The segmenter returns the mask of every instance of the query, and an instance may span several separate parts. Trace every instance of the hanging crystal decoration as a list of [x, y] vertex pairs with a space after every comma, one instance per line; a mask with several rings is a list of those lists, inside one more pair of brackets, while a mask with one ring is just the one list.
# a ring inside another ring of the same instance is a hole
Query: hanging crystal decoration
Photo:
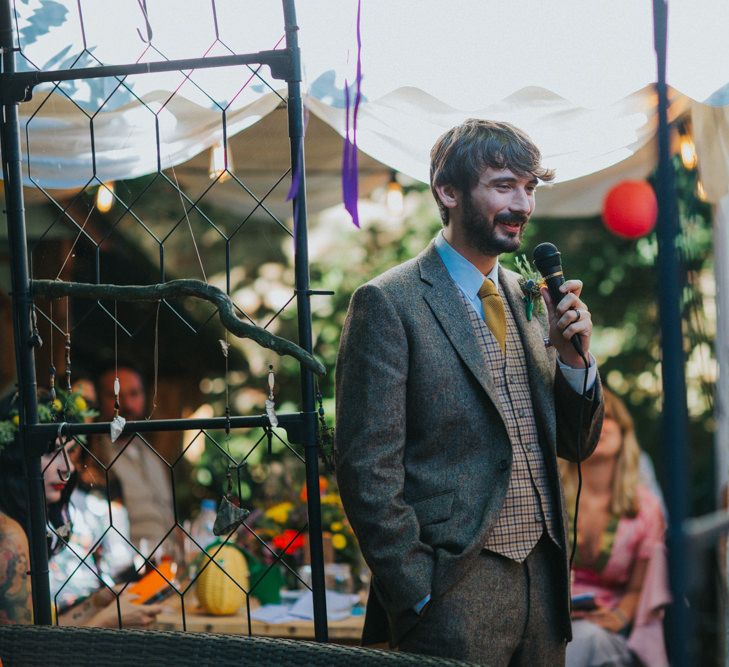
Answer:
[[213, 528], [213, 532], [215, 536], [227, 535], [240, 526], [250, 514], [250, 510], [238, 507], [227, 496], [223, 496], [219, 506]]
[[31, 335], [29, 339], [29, 343], [32, 347], [39, 348], [43, 346], [43, 341], [40, 336], [37, 324], [37, 320], [36, 307], [34, 303], [31, 307], [31, 313], [30, 317], [31, 321]]
[[[237, 466], [230, 464], [227, 470], [227, 482], [226, 491], [220, 502], [213, 527], [214, 536], [229, 535], [239, 527], [250, 513], [250, 510], [239, 507], [237, 499], [233, 497], [232, 471], [237, 470]], [[228, 377], [229, 345], [226, 331], [226, 340], [219, 340], [222, 352], [225, 359], [225, 381], [226, 385], [225, 398], [226, 402], [225, 409], [225, 445], [229, 457], [231, 456], [230, 451], [231, 409], [230, 411]]]
[[213, 532], [215, 536], [227, 535], [239, 527], [250, 514], [250, 510], [238, 506], [233, 500], [232, 487], [232, 470], [237, 468], [234, 466], [229, 466], [227, 474], [227, 488], [226, 493], [222, 498], [218, 508], [213, 528]]
[[278, 419], [275, 410], [275, 406], [273, 390], [275, 385], [275, 380], [273, 366], [269, 365], [268, 381], [269, 389], [269, 395], [265, 402], [265, 410], [271, 427], [278, 427]]
[[111, 442], [113, 443], [118, 439], [122, 432], [126, 423], [125, 418], [121, 417], [119, 413], [120, 407], [119, 399], [120, 391], [120, 382], [118, 377], [115, 377], [114, 384], [114, 394], [115, 398], [114, 409], [114, 416], [110, 424], [110, 432]]

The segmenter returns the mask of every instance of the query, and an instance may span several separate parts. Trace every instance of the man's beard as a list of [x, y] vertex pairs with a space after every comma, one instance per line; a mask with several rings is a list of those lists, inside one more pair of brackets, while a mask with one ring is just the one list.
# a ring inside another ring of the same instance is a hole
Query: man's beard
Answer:
[[[463, 209], [462, 224], [465, 235], [469, 245], [485, 255], [496, 256], [505, 252], [513, 252], [519, 249], [521, 244], [522, 230], [528, 220], [528, 215], [520, 213], [500, 213], [495, 216], [492, 222], [474, 208], [471, 196], [467, 193], [463, 198], [462, 205]], [[520, 231], [513, 235], [506, 233], [498, 236], [496, 228], [497, 223], [517, 223], [521, 225]]]

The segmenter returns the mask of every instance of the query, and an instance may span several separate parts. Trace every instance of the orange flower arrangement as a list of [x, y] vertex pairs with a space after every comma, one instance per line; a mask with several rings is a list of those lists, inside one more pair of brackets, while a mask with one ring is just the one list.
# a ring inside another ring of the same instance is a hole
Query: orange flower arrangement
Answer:
[[[303, 532], [308, 520], [307, 511], [307, 489], [305, 483], [294, 495], [294, 500], [285, 500], [266, 509], [260, 522], [261, 534], [270, 540], [270, 544], [279, 552], [287, 556], [296, 556], [303, 550], [305, 539]], [[325, 534], [330, 534], [336, 562], [350, 563], [355, 569], [359, 562], [359, 549], [353, 532], [345, 514], [339, 494], [327, 478], [320, 475], [319, 486], [321, 509], [322, 529]]]

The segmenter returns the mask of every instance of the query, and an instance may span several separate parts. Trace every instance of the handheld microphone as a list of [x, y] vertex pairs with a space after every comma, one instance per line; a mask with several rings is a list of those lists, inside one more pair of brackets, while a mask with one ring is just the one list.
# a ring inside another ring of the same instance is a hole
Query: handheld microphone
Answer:
[[[544, 279], [555, 308], [565, 295], [559, 291], [559, 287], [565, 282], [562, 269], [560, 253], [554, 244], [546, 242], [538, 245], [533, 252], [533, 263]], [[570, 340], [580, 356], [584, 357], [584, 353], [579, 335], [575, 333]]]

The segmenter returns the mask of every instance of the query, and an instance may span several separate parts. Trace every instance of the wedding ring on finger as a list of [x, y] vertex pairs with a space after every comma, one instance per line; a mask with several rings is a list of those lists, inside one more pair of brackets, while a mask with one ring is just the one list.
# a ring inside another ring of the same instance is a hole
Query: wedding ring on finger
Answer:
[[581, 312], [579, 309], [575, 309], [576, 314], [577, 316], [575, 320], [572, 322], [574, 323], [578, 322], [581, 318]]

